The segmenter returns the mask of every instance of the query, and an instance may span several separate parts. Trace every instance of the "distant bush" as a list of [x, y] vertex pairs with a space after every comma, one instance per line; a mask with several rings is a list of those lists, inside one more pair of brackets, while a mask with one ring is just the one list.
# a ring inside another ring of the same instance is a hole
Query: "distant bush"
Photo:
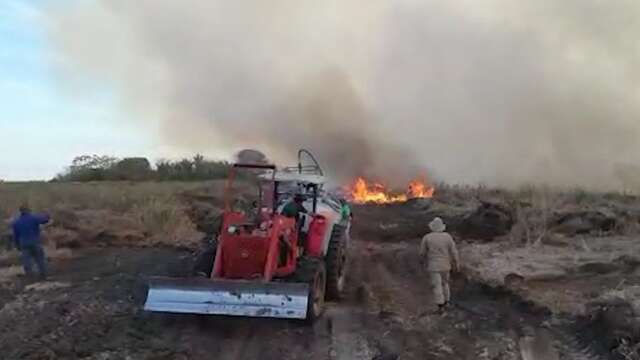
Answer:
[[108, 177], [112, 177], [115, 180], [121, 180], [142, 181], [151, 179], [154, 175], [150, 163], [146, 158], [137, 157], [135, 158], [125, 158], [115, 163], [112, 167], [108, 169]]
[[158, 161], [153, 169], [148, 159], [141, 157], [134, 157], [119, 159], [110, 156], [84, 155], [75, 158], [70, 166], [62, 173], [56, 176], [52, 181], [63, 182], [115, 181], [147, 181], [151, 180], [164, 181], [192, 181], [213, 180], [226, 178], [231, 166], [227, 161], [213, 161], [205, 159], [202, 155], [197, 155], [190, 159], [186, 158], [178, 161], [164, 160]]

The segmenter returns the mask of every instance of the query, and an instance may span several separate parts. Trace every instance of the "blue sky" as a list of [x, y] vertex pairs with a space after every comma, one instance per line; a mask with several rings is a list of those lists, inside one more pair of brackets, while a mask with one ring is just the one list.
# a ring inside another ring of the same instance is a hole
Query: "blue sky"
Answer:
[[98, 153], [118, 156], [137, 155], [149, 155], [152, 141], [143, 129], [131, 126], [125, 114], [120, 112], [109, 89], [96, 89], [94, 93], [85, 93], [80, 98], [62, 90], [51, 62], [53, 53], [48, 43], [40, 15], [45, 2], [33, 0], [2, 0], [0, 6], [0, 180], [26, 180], [49, 179], [64, 168], [77, 155]]

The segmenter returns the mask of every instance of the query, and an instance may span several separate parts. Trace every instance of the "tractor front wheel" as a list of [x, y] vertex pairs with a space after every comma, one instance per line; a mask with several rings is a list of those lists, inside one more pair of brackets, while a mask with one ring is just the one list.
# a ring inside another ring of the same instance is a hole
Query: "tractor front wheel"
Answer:
[[307, 321], [312, 322], [323, 314], [325, 306], [325, 300], [326, 278], [327, 280], [325, 265], [321, 262], [317, 262], [313, 273], [313, 277], [309, 284], [309, 289], [307, 313]]
[[298, 268], [290, 281], [304, 283], [308, 284], [309, 288], [307, 300], [307, 312], [306, 321], [310, 323], [314, 322], [324, 312], [327, 281], [327, 274], [324, 262], [320, 259], [302, 256], [298, 261]]
[[196, 257], [192, 272], [192, 276], [201, 277], [211, 277], [212, 272], [217, 250], [217, 245], [214, 241], [214, 243], [200, 251]]

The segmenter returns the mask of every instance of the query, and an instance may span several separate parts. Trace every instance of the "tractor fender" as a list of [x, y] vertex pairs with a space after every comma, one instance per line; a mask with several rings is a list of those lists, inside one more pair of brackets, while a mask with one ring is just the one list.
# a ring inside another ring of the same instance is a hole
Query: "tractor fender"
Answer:
[[308, 235], [305, 251], [312, 257], [325, 257], [328, 251], [329, 246], [334, 228], [340, 221], [340, 214], [330, 208], [326, 208], [319, 206], [317, 214], [313, 218], [309, 225], [307, 233]]
[[338, 225], [340, 221], [340, 214], [338, 214], [333, 211], [329, 211], [325, 212], [324, 211], [320, 213], [325, 217], [326, 221], [326, 229], [324, 233], [324, 236], [322, 240], [321, 252], [321, 256], [326, 256], [329, 246], [334, 228], [334, 227]]
[[316, 258], [324, 256], [325, 246], [325, 239], [327, 234], [328, 228], [330, 225], [327, 220], [323, 215], [318, 214], [313, 217], [313, 219], [310, 224], [307, 234], [307, 238], [305, 246], [305, 250], [308, 255]]

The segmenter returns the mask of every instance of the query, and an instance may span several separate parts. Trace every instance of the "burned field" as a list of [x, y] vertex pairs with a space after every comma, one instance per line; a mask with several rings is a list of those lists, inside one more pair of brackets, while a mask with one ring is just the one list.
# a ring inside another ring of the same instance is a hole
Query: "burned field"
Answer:
[[[146, 278], [153, 275], [179, 276], [188, 274], [201, 241], [215, 233], [221, 204], [219, 193], [211, 183], [188, 187], [178, 186], [170, 199], [147, 206], [102, 205], [102, 209], [80, 209], [66, 203], [51, 207], [55, 222], [46, 231], [52, 275], [47, 282], [34, 282], [21, 277], [16, 252], [0, 252], [0, 345], [3, 359], [204, 359], [213, 356], [223, 359], [612, 359], [638, 358], [633, 347], [638, 341], [636, 290], [640, 282], [635, 237], [640, 212], [633, 198], [585, 194], [508, 193], [476, 189], [442, 189], [434, 198], [412, 200], [397, 204], [355, 206], [347, 291], [344, 301], [329, 303], [324, 316], [312, 325], [286, 320], [151, 314], [142, 311]], [[428, 281], [418, 262], [417, 243], [433, 215], [444, 218], [459, 243], [464, 263], [463, 272], [453, 277], [454, 306], [444, 315], [433, 314]], [[160, 223], [173, 215], [184, 219], [164, 226], [169, 238], [152, 228], [153, 221]]]

